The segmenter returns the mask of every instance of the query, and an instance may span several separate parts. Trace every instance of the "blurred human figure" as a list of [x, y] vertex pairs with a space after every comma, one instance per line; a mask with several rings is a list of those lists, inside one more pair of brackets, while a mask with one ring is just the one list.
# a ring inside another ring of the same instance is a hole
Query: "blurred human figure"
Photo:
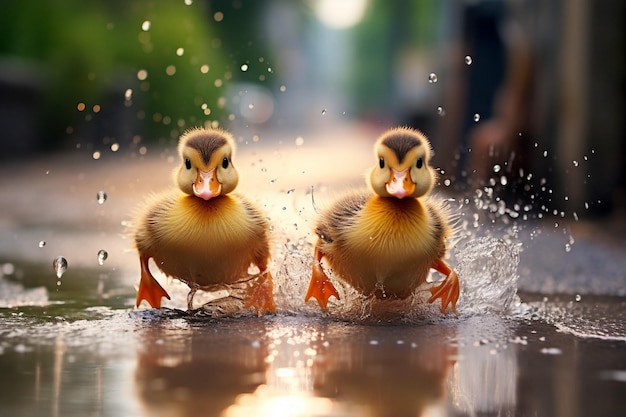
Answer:
[[[623, 6], [580, 1], [576, 2], [521, 0], [507, 2], [507, 15], [502, 31], [507, 51], [507, 62], [505, 78], [494, 99], [492, 117], [480, 120], [468, 133], [470, 179], [483, 183], [493, 177], [495, 165], [502, 168], [501, 174], [508, 178], [505, 189], [517, 198], [533, 198], [536, 208], [544, 210], [599, 214], [608, 212], [622, 200], [625, 172], [623, 161], [624, 137], [623, 109], [624, 96], [614, 93], [624, 78], [623, 64], [614, 59], [616, 51], [623, 51], [623, 24]], [[607, 64], [597, 68], [592, 64], [599, 59]], [[594, 98], [601, 99], [605, 107], [594, 105]]]

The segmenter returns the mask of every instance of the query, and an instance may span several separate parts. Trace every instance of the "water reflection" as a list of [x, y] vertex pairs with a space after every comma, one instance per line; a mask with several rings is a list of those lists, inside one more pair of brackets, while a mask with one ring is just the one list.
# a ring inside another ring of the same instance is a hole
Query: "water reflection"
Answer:
[[149, 326], [142, 326], [135, 373], [136, 393], [146, 415], [274, 416], [279, 415], [360, 415], [383, 416], [421, 415], [425, 410], [444, 412], [446, 376], [457, 355], [453, 342], [456, 334], [455, 326], [422, 325], [414, 326], [362, 326], [348, 323], [297, 317], [280, 317], [280, 319], [226, 319], [192, 322], [161, 321]]
[[362, 327], [357, 334], [349, 326], [333, 325], [326, 330], [325, 342], [313, 367], [314, 390], [316, 394], [344, 404], [357, 415], [386, 416], [420, 416], [427, 412], [431, 415], [441, 415], [445, 409], [445, 386], [446, 376], [456, 356], [456, 348], [450, 344], [457, 330], [447, 325], [398, 326], [384, 327], [376, 326]]
[[[615, 342], [582, 343], [573, 336], [556, 332], [550, 325], [487, 314], [424, 322], [372, 324], [341, 321], [325, 317], [280, 315], [266, 317], [194, 318], [172, 310], [135, 311], [92, 309], [87, 313], [102, 319], [60, 319], [52, 304], [44, 310], [37, 306], [20, 312], [0, 310], [0, 414], [15, 416], [189, 416], [202, 415], [226, 417], [252, 416], [446, 416], [513, 415], [523, 410], [535, 415], [583, 415], [599, 406], [585, 398], [601, 398], [604, 411], [614, 410], [621, 404], [620, 383], [602, 376], [623, 368], [622, 345]], [[604, 367], [599, 367], [594, 351], [600, 352]]]
[[497, 316], [484, 316], [468, 318], [464, 325], [458, 327], [457, 343], [458, 347], [458, 360], [453, 367], [448, 380], [448, 387], [453, 408], [464, 415], [501, 415], [507, 411], [513, 413], [516, 403], [518, 372], [517, 342], [524, 343], [523, 339], [513, 338], [511, 325]]
[[227, 320], [191, 323], [179, 319], [176, 327], [172, 329], [172, 322], [168, 320], [140, 330], [141, 345], [138, 350], [135, 374], [136, 391], [145, 415], [156, 416], [218, 416], [243, 393], [250, 393], [266, 381], [268, 349], [265, 324], [257, 319], [240, 322]]

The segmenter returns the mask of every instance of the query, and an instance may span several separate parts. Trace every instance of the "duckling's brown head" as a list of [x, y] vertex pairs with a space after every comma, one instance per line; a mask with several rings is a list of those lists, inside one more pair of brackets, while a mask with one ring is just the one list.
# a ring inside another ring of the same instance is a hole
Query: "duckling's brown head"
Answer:
[[180, 189], [187, 194], [207, 200], [233, 191], [238, 183], [238, 174], [232, 163], [232, 156], [235, 148], [232, 136], [223, 130], [196, 128], [186, 131], [181, 135], [178, 146], [178, 152], [181, 158], [181, 165], [175, 172], [176, 181]]
[[425, 135], [419, 131], [404, 127], [397, 127], [389, 130], [379, 137], [374, 146], [377, 163], [372, 169], [369, 176], [369, 183], [374, 192], [382, 197], [395, 197], [401, 199], [406, 197], [417, 198], [427, 194], [432, 188], [435, 181], [435, 172], [429, 164], [431, 153], [430, 143]]

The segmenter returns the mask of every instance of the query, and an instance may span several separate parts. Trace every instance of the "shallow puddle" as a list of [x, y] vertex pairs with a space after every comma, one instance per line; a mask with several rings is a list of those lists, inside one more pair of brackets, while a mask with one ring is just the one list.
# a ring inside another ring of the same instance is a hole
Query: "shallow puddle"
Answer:
[[[133, 292], [110, 290], [114, 297], [101, 297], [92, 289], [75, 300], [72, 292], [58, 294], [52, 283], [41, 302], [0, 309], [0, 367], [3, 371], [0, 393], [3, 414], [15, 416], [177, 416], [198, 415], [221, 416], [410, 416], [537, 415], [565, 416], [612, 415], [626, 406], [623, 396], [626, 333], [622, 319], [626, 304], [621, 297], [582, 297], [578, 302], [567, 296], [547, 298], [533, 294], [522, 294], [516, 312], [464, 311], [458, 316], [373, 320], [352, 319], [305, 309], [260, 318], [248, 313], [215, 319], [202, 314], [190, 315], [178, 309], [133, 310]], [[11, 287], [15, 295], [36, 290], [4, 277], [1, 285]], [[89, 271], [74, 270], [78, 276]]]

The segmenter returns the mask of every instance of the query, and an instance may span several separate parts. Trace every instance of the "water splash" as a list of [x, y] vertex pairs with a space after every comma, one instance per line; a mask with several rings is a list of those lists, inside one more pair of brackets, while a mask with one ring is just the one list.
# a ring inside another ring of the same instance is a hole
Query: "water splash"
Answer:
[[520, 302], [517, 296], [517, 284], [518, 278], [517, 269], [519, 262], [519, 245], [508, 243], [503, 240], [489, 237], [481, 237], [470, 241], [456, 254], [458, 263], [456, 268], [458, 273], [461, 285], [461, 294], [459, 302], [459, 312], [464, 313], [484, 313], [490, 311], [508, 313]]
[[[364, 322], [399, 322], [419, 323], [444, 320], [448, 317], [441, 314], [439, 299], [431, 304], [426, 301], [430, 298], [429, 288], [437, 284], [427, 283], [418, 288], [412, 296], [402, 300], [380, 299], [363, 295], [336, 277], [330, 268], [324, 269], [339, 294], [339, 299], [331, 297], [328, 302], [328, 312], [323, 312], [312, 298], [305, 305], [304, 300], [311, 275], [311, 267], [314, 261], [312, 246], [309, 242], [292, 247], [285, 253], [281, 269], [275, 276], [275, 289], [276, 303], [280, 312], [310, 316], [324, 316], [340, 320]], [[499, 239], [491, 238], [479, 238], [470, 241], [456, 253], [457, 263], [456, 268], [459, 274], [461, 285], [461, 295], [456, 308], [463, 317], [491, 312], [514, 313], [521, 303], [517, 295], [517, 268], [519, 259], [517, 247]]]

